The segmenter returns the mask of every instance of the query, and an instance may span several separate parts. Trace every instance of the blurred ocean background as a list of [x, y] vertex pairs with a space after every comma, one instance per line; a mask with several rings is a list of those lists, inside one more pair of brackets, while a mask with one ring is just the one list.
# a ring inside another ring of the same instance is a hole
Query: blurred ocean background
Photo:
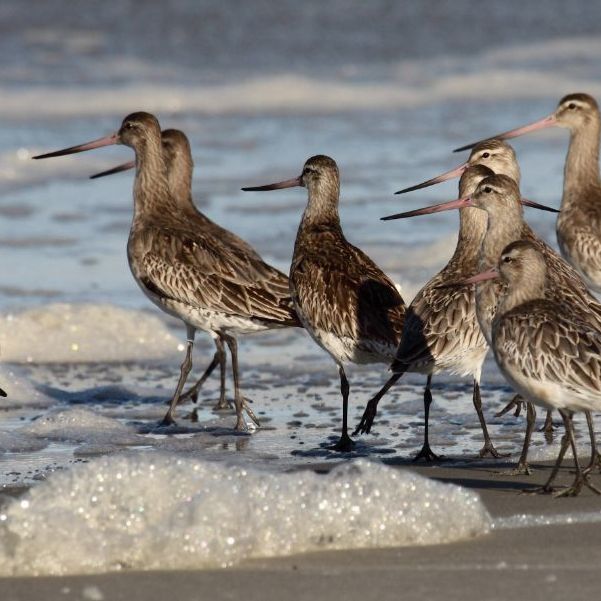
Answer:
[[[109, 452], [112, 437], [91, 441], [88, 434], [105, 426], [94, 415], [139, 429], [160, 417], [175, 384], [184, 338], [183, 327], [159, 313], [139, 291], [129, 272], [125, 250], [132, 210], [132, 172], [90, 182], [89, 175], [132, 158], [129, 148], [118, 147], [37, 163], [30, 156], [93, 139], [117, 129], [123, 117], [136, 109], [155, 113], [164, 127], [182, 128], [190, 138], [195, 160], [194, 199], [210, 217], [248, 239], [267, 260], [286, 272], [306, 194], [303, 190], [248, 195], [239, 188], [297, 176], [305, 159], [316, 153], [330, 154], [339, 164], [342, 178], [341, 218], [347, 238], [367, 252], [398, 282], [407, 301], [449, 259], [455, 244], [458, 216], [452, 212], [404, 222], [380, 222], [380, 216], [456, 197], [456, 182], [397, 198], [392, 192], [459, 164], [466, 155], [451, 155], [452, 147], [548, 115], [564, 93], [582, 91], [601, 97], [601, 5], [585, 1], [497, 2], [292, 1], [126, 0], [116, 2], [26, 1], [4, 0], [0, 5], [0, 286], [2, 385], [9, 392], [0, 442], [1, 481], [18, 483], [39, 476], [53, 462], [83, 443], [82, 455]], [[301, 332], [281, 332], [241, 340], [241, 359], [248, 394], [271, 416], [281, 437], [268, 448], [269, 428], [254, 434], [262, 461], [267, 447], [275, 457], [318, 445], [338, 429], [340, 414], [335, 368]], [[558, 207], [568, 133], [554, 129], [516, 141], [526, 197]], [[442, 450], [474, 455], [481, 443], [467, 382], [443, 377], [435, 394], [434, 433]], [[413, 376], [390, 398], [399, 404], [393, 418], [382, 423], [381, 450], [406, 456], [420, 447], [422, 377]], [[42, 456], [31, 450], [31, 432], [7, 435], [46, 411], [74, 411], [73, 404], [84, 404], [86, 412], [62, 416], [79, 434], [60, 430]], [[383, 365], [359, 371], [352, 384], [355, 417], [386, 375]], [[489, 364], [484, 384], [490, 416], [509, 391]], [[510, 419], [493, 423], [493, 433], [517, 450], [524, 422]], [[554, 215], [531, 211], [526, 214], [535, 229], [555, 246]], [[209, 340], [198, 335], [197, 370], [209, 359]], [[215, 401], [216, 377], [204, 391], [207, 403]]]

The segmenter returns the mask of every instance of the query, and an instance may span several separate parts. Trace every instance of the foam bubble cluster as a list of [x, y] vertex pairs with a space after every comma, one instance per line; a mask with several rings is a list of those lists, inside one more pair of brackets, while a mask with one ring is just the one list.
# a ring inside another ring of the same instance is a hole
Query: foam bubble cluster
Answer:
[[0, 331], [0, 345], [2, 349], [2, 360], [14, 363], [53, 363], [134, 361], [141, 359], [158, 359], [174, 355], [178, 347], [178, 341], [168, 330], [164, 323], [158, 318], [145, 312], [122, 308], [106, 304], [81, 304], [55, 303], [2, 316], [2, 327]]
[[0, 516], [0, 573], [4, 575], [91, 573], [125, 569], [193, 569], [233, 565], [247, 558], [281, 556], [310, 551], [333, 549], [439, 544], [481, 535], [491, 528], [491, 520], [477, 494], [456, 486], [436, 482], [413, 473], [362, 460], [338, 466], [325, 476], [309, 471], [270, 473], [167, 454], [145, 454], [103, 457], [65, 472], [57, 473], [5, 507]]

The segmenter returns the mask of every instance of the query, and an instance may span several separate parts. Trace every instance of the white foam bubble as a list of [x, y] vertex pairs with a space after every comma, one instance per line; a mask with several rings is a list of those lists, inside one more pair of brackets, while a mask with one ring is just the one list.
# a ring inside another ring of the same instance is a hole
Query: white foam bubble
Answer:
[[328, 549], [440, 544], [485, 534], [492, 521], [476, 493], [451, 485], [439, 483], [407, 471], [361, 460], [338, 466], [325, 476], [307, 470], [282, 475], [173, 456], [169, 454], [145, 454], [104, 457], [62, 473], [55, 473], [21, 498], [13, 501], [0, 514], [0, 574], [49, 574], [90, 573], [124, 569], [193, 569], [230, 565], [250, 557], [268, 557]]
[[64, 410], [56, 410], [38, 419], [24, 428], [21, 432], [41, 438], [69, 442], [83, 442], [96, 445], [128, 445], [145, 443], [146, 439], [137, 435], [133, 429], [112, 418], [103, 416], [91, 410], [82, 408], [75, 408]]
[[146, 312], [127, 309], [107, 304], [83, 304], [55, 303], [1, 316], [0, 343], [3, 361], [18, 363], [58, 363], [135, 361], [141, 359], [159, 359], [176, 355], [179, 342], [169, 331], [164, 323], [157, 317]]

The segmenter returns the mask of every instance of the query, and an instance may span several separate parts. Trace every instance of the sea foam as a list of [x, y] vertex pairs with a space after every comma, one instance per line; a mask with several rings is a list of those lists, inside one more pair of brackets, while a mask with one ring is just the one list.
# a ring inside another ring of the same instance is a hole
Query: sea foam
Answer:
[[347, 463], [322, 476], [311, 471], [272, 473], [158, 453], [103, 457], [65, 472], [58, 472], [5, 507], [0, 516], [0, 573], [4, 575], [94, 573], [124, 569], [193, 569], [229, 566], [248, 558], [283, 556], [302, 552], [337, 549], [440, 544], [482, 535], [490, 530], [491, 519], [476, 493], [453, 485], [443, 484], [406, 471], [363, 460]]
[[178, 341], [159, 318], [146, 312], [127, 309], [107, 304], [85, 304], [55, 303], [25, 310], [21, 312], [5, 314], [1, 317], [0, 344], [2, 361], [16, 363], [58, 363], [132, 361], [143, 359], [159, 359], [175, 355], [178, 347]]

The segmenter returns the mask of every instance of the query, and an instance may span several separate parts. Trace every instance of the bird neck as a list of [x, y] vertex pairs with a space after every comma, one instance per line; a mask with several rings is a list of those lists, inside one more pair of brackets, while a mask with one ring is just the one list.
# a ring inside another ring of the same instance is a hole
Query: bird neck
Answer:
[[308, 193], [308, 202], [302, 217], [300, 229], [304, 230], [316, 228], [320, 229], [325, 228], [340, 228], [340, 221], [338, 209], [339, 197], [339, 182], [327, 181], [315, 184], [310, 187]]
[[136, 148], [136, 174], [134, 186], [134, 217], [156, 213], [163, 214], [167, 211], [176, 211], [177, 208], [169, 189], [167, 174], [160, 143], [156, 143], [152, 140], [145, 140], [143, 146]]
[[540, 273], [530, 273], [528, 279], [516, 285], [505, 285], [500, 297], [497, 309], [497, 316], [500, 316], [510, 311], [516, 307], [531, 301], [544, 298], [545, 282], [545, 275]]
[[180, 207], [188, 209], [195, 208], [192, 198], [192, 182], [193, 164], [182, 159], [171, 164], [168, 169], [168, 184], [169, 190], [173, 198]]
[[520, 204], [513, 208], [507, 208], [503, 215], [497, 215], [493, 212], [488, 212], [488, 220], [486, 233], [482, 242], [480, 253], [480, 268], [484, 269], [492, 267], [497, 265], [503, 250], [507, 245], [516, 240], [520, 239], [523, 226], [523, 215]]
[[564, 169], [564, 203], [569, 203], [573, 196], [572, 192], [578, 192], [577, 197], [581, 197], [583, 188], [592, 185], [596, 187], [601, 187], [599, 175], [599, 146], [600, 126], [599, 115], [578, 129], [571, 132], [570, 143]]
[[468, 207], [460, 209], [460, 223], [457, 247], [452, 259], [457, 259], [460, 255], [463, 257], [477, 257], [487, 231], [487, 213], [480, 209], [473, 207]]

